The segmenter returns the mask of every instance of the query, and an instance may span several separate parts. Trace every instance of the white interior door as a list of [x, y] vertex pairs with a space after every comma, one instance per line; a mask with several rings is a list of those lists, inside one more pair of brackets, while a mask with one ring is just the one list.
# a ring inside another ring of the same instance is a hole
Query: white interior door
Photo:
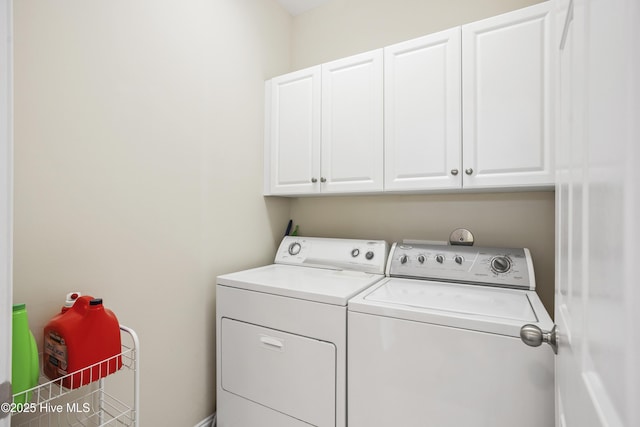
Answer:
[[[11, 337], [12, 289], [12, 222], [11, 218], [12, 208], [12, 100], [11, 91], [12, 87], [11, 44], [11, 0], [0, 0], [0, 167], [0, 403], [11, 401], [11, 394], [7, 386], [11, 378]], [[10, 421], [5, 411], [0, 410], [0, 427], [9, 427]]]
[[640, 332], [640, 294], [637, 277], [640, 207], [638, 189], [640, 178], [637, 165], [640, 155], [638, 118], [640, 61], [637, 45], [640, 22], [640, 7], [636, 0], [556, 0], [554, 4], [559, 53], [557, 57], [557, 86], [556, 180], [556, 283], [555, 318], [559, 333], [559, 349], [556, 361], [556, 426], [571, 427], [640, 426]]

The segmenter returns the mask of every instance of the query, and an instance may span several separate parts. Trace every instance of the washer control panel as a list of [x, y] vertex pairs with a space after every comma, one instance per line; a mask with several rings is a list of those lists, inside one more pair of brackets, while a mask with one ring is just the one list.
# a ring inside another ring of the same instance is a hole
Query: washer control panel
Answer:
[[389, 246], [385, 241], [377, 240], [342, 239], [292, 236], [285, 236], [280, 245], [276, 254], [275, 263], [345, 270], [350, 270], [378, 274], [384, 274], [386, 261], [388, 256]]
[[400, 277], [503, 287], [532, 290], [536, 289], [531, 255], [527, 248], [500, 248], [436, 245], [432, 244], [410, 244], [394, 243], [391, 249], [387, 266], [387, 275], [394, 277]]

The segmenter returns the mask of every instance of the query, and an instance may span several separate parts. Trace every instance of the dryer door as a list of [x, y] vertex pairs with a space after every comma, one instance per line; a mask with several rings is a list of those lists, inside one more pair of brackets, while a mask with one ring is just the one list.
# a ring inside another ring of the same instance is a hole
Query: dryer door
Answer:
[[224, 390], [241, 397], [316, 426], [335, 426], [336, 372], [336, 347], [330, 343], [237, 321], [223, 317], [221, 327], [221, 383]]

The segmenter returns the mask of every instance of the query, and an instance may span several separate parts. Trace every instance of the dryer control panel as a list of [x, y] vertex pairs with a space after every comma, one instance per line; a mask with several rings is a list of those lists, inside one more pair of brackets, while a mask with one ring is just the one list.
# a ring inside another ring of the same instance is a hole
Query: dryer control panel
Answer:
[[493, 286], [532, 290], [535, 290], [535, 279], [532, 260], [529, 250], [525, 248], [500, 248], [456, 246], [429, 244], [411, 244], [393, 243], [387, 265], [387, 275], [394, 277], [399, 277]]
[[378, 274], [384, 274], [389, 247], [385, 241], [379, 240], [366, 240], [289, 236], [285, 236], [276, 252], [275, 263], [344, 270], [350, 270]]

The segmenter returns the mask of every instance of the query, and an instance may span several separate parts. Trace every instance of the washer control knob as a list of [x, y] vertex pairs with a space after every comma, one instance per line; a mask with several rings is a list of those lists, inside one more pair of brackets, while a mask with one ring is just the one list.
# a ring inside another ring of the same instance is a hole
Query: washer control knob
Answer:
[[355, 258], [356, 257], [360, 254], [360, 250], [356, 248], [351, 251], [351, 256]]
[[288, 248], [288, 253], [293, 256], [297, 255], [301, 251], [301, 247], [300, 243], [296, 242], [292, 243], [291, 243]]
[[421, 265], [422, 264], [425, 262], [426, 258], [424, 255], [419, 255], [417, 258], [417, 259]]
[[511, 262], [508, 257], [502, 256], [497, 256], [492, 258], [490, 264], [493, 271], [497, 273], [505, 273], [509, 271], [511, 267]]
[[454, 259], [457, 264], [462, 265], [462, 264], [464, 260], [464, 258], [462, 256], [458, 255], [456, 255]]
[[400, 258], [400, 260], [401, 264], [405, 264], [408, 260], [408, 259], [407, 255], [402, 255]]
[[374, 252], [372, 251], [368, 251], [367, 253], [366, 251], [365, 258], [368, 260], [370, 260], [374, 258]]
[[438, 256], [437, 254], [435, 258], [438, 263], [442, 264], [444, 262], [445, 258], [444, 256], [439, 254]]

